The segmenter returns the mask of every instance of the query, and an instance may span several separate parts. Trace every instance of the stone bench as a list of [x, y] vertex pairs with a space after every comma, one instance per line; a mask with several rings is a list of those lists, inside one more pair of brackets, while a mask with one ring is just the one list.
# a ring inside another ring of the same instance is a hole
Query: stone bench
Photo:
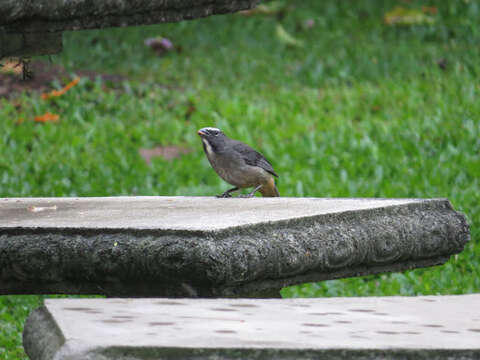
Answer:
[[67, 360], [214, 359], [355, 359], [359, 360], [380, 359], [438, 359], [480, 359], [480, 295], [456, 296], [387, 297], [303, 299], [102, 299], [50, 299], [45, 301], [45, 305], [31, 314], [26, 323], [24, 331], [24, 347], [31, 360]]
[[4, 56], [23, 56], [53, 54], [62, 51], [62, 32], [69, 30], [98, 29], [109, 27], [118, 27], [175, 22], [203, 17], [212, 15], [229, 13], [254, 7], [260, 0], [138, 0], [134, 1], [124, 0], [66, 0], [62, 1], [40, 0], [0, 0], [0, 59]]
[[342, 199], [282, 198], [222, 199], [203, 197], [119, 197], [115, 198], [18, 198], [0, 199], [0, 294], [100, 294], [119, 297], [276, 297], [282, 287], [301, 283], [403, 270], [442, 264], [452, 255], [461, 251], [469, 239], [469, 229], [464, 216], [454, 210], [447, 199]]

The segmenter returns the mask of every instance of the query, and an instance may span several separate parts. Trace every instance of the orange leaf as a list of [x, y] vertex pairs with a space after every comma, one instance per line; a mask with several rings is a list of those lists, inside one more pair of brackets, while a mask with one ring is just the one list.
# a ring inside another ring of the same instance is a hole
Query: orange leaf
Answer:
[[425, 13], [429, 13], [433, 15], [436, 15], [438, 12], [438, 8], [434, 6], [422, 6], [422, 11]]
[[63, 88], [59, 90], [53, 90], [49, 93], [45, 93], [41, 94], [41, 98], [45, 100], [53, 97], [57, 97], [62, 95], [65, 93], [74, 86], [81, 80], [77, 77], [69, 83]]
[[45, 114], [40, 116], [36, 116], [34, 119], [35, 122], [39, 122], [43, 123], [50, 122], [57, 122], [59, 119], [59, 115], [46, 112]]

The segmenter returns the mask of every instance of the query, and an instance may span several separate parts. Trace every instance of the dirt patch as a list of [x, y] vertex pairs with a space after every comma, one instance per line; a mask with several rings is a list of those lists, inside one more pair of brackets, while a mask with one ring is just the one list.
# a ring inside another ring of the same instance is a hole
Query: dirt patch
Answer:
[[180, 157], [181, 155], [190, 153], [191, 149], [184, 147], [172, 145], [166, 146], [159, 146], [149, 149], [144, 149], [146, 148], [139, 149], [139, 153], [148, 165], [150, 165], [153, 158], [157, 157], [161, 157], [167, 160], [171, 160]]
[[[30, 62], [28, 66], [28, 78], [23, 80], [23, 65], [16, 59], [8, 59], [0, 69], [0, 98], [10, 98], [21, 92], [25, 91], [29, 92], [34, 91], [43, 93], [53, 89], [52, 81], [57, 80], [61, 83], [72, 81], [72, 75], [64, 69], [62, 65], [37, 61]], [[128, 78], [119, 75], [100, 73], [89, 70], [79, 70], [72, 72], [81, 77], [86, 77], [93, 80], [99, 77], [105, 82], [110, 83], [120, 83]]]

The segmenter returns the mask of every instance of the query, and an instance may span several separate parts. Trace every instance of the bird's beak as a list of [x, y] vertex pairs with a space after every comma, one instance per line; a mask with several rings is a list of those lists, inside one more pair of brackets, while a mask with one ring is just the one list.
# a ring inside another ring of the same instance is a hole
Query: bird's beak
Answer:
[[199, 136], [204, 136], [207, 134], [201, 130], [198, 130], [197, 133]]

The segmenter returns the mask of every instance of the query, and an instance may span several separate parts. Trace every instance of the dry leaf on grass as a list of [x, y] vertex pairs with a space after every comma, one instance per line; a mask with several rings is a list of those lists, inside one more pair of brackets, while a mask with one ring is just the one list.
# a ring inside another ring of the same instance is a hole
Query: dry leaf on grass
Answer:
[[50, 122], [57, 122], [59, 119], [59, 115], [46, 112], [46, 113], [40, 116], [36, 116], [34, 119], [35, 122], [45, 123]]
[[278, 24], [277, 23], [276, 30], [276, 35], [278, 40], [288, 46], [295, 47], [303, 47], [305, 43], [301, 40], [297, 39], [287, 32], [282, 25]]
[[436, 15], [438, 12], [438, 8], [434, 6], [422, 6], [422, 11], [425, 13], [429, 13], [433, 15]]
[[432, 7], [424, 7], [421, 9], [409, 9], [402, 7], [398, 6], [384, 14], [384, 23], [387, 25], [414, 25], [431, 24], [435, 22], [435, 18], [426, 13], [432, 14], [436, 14], [437, 12], [436, 8]]
[[64, 94], [70, 89], [77, 84], [81, 80], [77, 77], [69, 83], [63, 88], [59, 90], [53, 90], [50, 92], [41, 94], [42, 99], [46, 100], [47, 99], [60, 96]]
[[19, 75], [23, 73], [23, 64], [21, 60], [22, 59], [14, 58], [7, 58], [0, 61], [0, 73], [7, 74], [12, 74]]
[[191, 149], [186, 148], [180, 146], [171, 145], [167, 146], [159, 146], [149, 149], [139, 149], [139, 154], [145, 161], [150, 166], [152, 158], [157, 157], [161, 157], [167, 160], [169, 160], [180, 157], [183, 154], [191, 153]]

